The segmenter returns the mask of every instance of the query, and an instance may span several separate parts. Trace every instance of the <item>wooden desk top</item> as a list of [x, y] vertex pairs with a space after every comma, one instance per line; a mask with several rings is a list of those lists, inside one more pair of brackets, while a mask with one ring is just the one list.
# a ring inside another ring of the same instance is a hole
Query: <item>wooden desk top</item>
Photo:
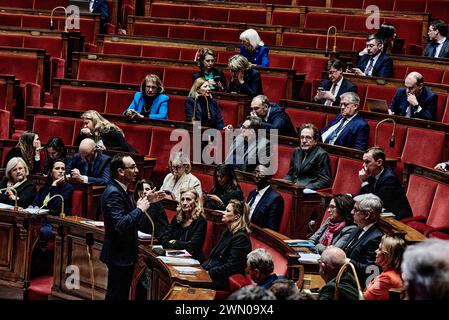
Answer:
[[214, 290], [201, 288], [194, 288], [174, 283], [167, 294], [164, 298], [164, 300], [214, 300], [216, 292]]

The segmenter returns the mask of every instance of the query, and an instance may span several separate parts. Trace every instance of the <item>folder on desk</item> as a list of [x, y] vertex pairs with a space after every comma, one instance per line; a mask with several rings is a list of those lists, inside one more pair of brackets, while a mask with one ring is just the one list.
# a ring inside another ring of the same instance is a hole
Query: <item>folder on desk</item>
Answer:
[[179, 272], [181, 274], [195, 275], [196, 274], [201, 271], [201, 269], [193, 267], [187, 266], [174, 266], [173, 268]]
[[200, 265], [200, 263], [199, 261], [192, 258], [181, 258], [173, 257], [161, 256], [156, 257], [165, 263], [170, 265], [187, 266]]
[[320, 258], [320, 254], [310, 253], [301, 253], [299, 258], [298, 261], [303, 264], [318, 264], [318, 259]]
[[315, 245], [313, 242], [306, 240], [294, 239], [290, 239], [292, 240], [284, 240], [284, 242], [286, 242], [288, 246], [293, 247], [315, 247]]

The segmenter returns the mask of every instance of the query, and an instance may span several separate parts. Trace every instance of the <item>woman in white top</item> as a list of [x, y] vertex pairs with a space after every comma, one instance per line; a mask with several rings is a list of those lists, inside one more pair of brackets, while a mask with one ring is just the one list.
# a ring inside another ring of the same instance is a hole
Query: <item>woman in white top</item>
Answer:
[[191, 171], [191, 165], [188, 156], [181, 152], [176, 152], [171, 155], [169, 162], [169, 166], [170, 172], [165, 178], [162, 185], [160, 190], [165, 191], [168, 199], [179, 201], [180, 197], [180, 190], [186, 188], [194, 188], [198, 193], [201, 198], [202, 196], [202, 191], [201, 184], [197, 177], [190, 173]]

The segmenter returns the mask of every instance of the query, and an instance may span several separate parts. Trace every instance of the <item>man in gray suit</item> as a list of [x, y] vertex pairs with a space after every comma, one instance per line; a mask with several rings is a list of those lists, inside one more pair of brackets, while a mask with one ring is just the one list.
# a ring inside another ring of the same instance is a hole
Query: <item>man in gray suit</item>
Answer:
[[289, 171], [284, 178], [296, 184], [300, 184], [307, 188], [314, 190], [329, 187], [331, 183], [331, 165], [328, 153], [321, 147], [317, 145], [320, 135], [318, 128], [311, 124], [303, 124], [300, 129], [300, 147], [295, 148], [292, 157]]
[[429, 40], [423, 53], [423, 56], [429, 57], [444, 58], [449, 58], [449, 40], [446, 38], [448, 29], [447, 25], [444, 21], [440, 20], [435, 21], [431, 22], [428, 31]]

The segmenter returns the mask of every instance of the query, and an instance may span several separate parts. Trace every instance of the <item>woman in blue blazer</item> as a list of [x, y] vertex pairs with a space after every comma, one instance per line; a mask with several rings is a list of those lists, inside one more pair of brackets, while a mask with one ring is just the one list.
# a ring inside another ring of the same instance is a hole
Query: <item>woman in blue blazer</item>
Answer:
[[168, 117], [168, 105], [169, 97], [161, 92], [165, 91], [162, 86], [161, 81], [157, 75], [149, 74], [143, 79], [140, 92], [136, 92], [131, 103], [124, 113], [124, 115], [130, 118], [137, 116], [142, 118], [147, 117], [151, 119], [157, 119], [166, 120]]
[[240, 34], [240, 40], [242, 41], [242, 45], [240, 47], [240, 54], [247, 58], [250, 63], [257, 66], [265, 67], [269, 67], [270, 62], [268, 57], [269, 49], [264, 43], [259, 36], [256, 30], [252, 29], [248, 29]]

